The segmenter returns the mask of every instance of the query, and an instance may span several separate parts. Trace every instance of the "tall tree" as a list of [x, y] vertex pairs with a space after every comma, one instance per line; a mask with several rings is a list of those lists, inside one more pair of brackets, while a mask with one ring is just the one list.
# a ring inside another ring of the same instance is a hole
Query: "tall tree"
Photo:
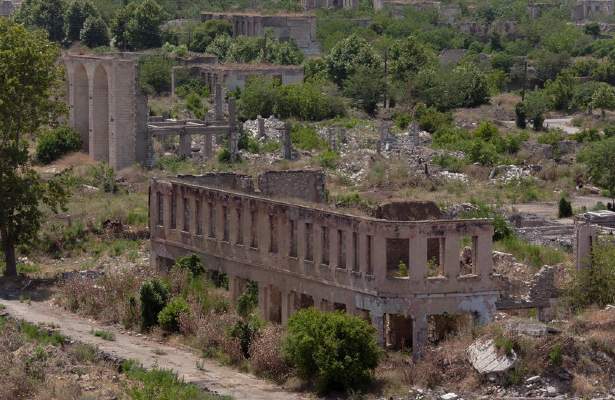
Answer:
[[380, 67], [381, 63], [380, 57], [376, 53], [372, 46], [364, 38], [354, 34], [339, 42], [332, 50], [325, 59], [329, 76], [340, 87], [346, 79], [355, 72], [358, 67], [363, 67], [372, 69]]
[[66, 23], [66, 38], [71, 41], [75, 41], [80, 39], [80, 33], [84, 26], [86, 20], [91, 17], [98, 17], [99, 15], [98, 11], [92, 3], [88, 1], [78, 0], [74, 0], [68, 7], [65, 15]]
[[611, 86], [607, 84], [602, 84], [594, 93], [592, 97], [591, 106], [593, 108], [599, 108], [601, 111], [601, 115], [602, 119], [606, 119], [606, 110], [611, 110], [615, 108], [615, 89]]
[[594, 183], [609, 191], [609, 195], [613, 199], [615, 205], [615, 136], [607, 139], [593, 143], [584, 148], [578, 156], [578, 160], [584, 163], [587, 167], [591, 178]]
[[36, 133], [42, 126], [54, 123], [64, 107], [58, 96], [62, 74], [62, 70], [56, 61], [60, 53], [58, 47], [50, 42], [43, 31], [29, 31], [22, 25], [3, 19], [0, 22], [0, 121], [0, 189], [0, 232], [0, 236], [6, 264], [5, 275], [10, 276], [16, 275], [16, 260], [15, 247], [19, 244], [27, 244], [33, 240], [40, 226], [43, 216], [41, 208], [44, 204], [55, 210], [62, 205], [67, 196], [64, 189], [56, 180], [45, 181], [32, 169], [26, 141], [23, 135]]
[[46, 30], [49, 36], [52, 41], [60, 42], [65, 38], [64, 15], [66, 7], [64, 0], [26, 0], [19, 9], [16, 15], [16, 20], [28, 26], [40, 28]]

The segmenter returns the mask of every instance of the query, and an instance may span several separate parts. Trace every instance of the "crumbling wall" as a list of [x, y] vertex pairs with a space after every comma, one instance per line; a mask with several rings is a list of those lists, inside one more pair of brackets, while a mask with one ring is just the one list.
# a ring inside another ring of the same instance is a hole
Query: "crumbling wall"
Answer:
[[258, 179], [258, 187], [262, 194], [269, 197], [288, 198], [295, 198], [317, 203], [323, 203], [326, 201], [325, 176], [322, 171], [297, 170], [293, 171], [269, 171], [260, 175]]
[[201, 175], [179, 175], [177, 177], [191, 183], [211, 187], [244, 192], [245, 193], [254, 193], [254, 186], [252, 177], [246, 175], [238, 174], [231, 172], [214, 172]]
[[415, 221], [439, 219], [442, 217], [441, 211], [435, 203], [430, 201], [395, 201], [380, 205], [372, 213], [375, 218], [397, 221]]

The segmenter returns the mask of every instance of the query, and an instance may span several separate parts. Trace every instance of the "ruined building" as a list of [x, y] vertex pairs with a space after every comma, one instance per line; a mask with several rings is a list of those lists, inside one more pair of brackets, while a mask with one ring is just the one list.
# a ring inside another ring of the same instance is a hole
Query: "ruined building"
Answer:
[[239, 88], [243, 89], [250, 78], [258, 76], [260, 77], [265, 76], [277, 79], [283, 84], [287, 84], [302, 83], [304, 78], [304, 66], [290, 65], [256, 64], [238, 64], [234, 63], [222, 64], [202, 63], [204, 64], [194, 64], [186, 66], [178, 66], [173, 68], [172, 85], [172, 91], [173, 95], [175, 91], [175, 79], [176, 71], [181, 70], [188, 70], [191, 78], [199, 77], [212, 91], [216, 84], [220, 84], [227, 89], [231, 91]]
[[64, 55], [63, 60], [66, 67], [68, 87], [69, 123], [81, 136], [83, 148], [94, 160], [106, 162], [115, 169], [120, 169], [145, 160], [146, 156], [147, 117], [148, 113], [146, 96], [139, 90], [137, 63], [132, 56], [123, 54], [94, 56], [90, 55]]
[[301, 0], [301, 5], [305, 11], [323, 8], [332, 9], [353, 9], [358, 8], [359, 4], [359, 0]]
[[285, 14], [263, 15], [255, 13], [243, 13], [237, 12], [227, 13], [201, 12], [201, 20], [206, 21], [212, 19], [223, 19], [227, 20], [232, 24], [233, 36], [245, 35], [243, 36], [263, 36], [266, 30], [271, 30], [276, 38], [280, 40], [293, 40], [302, 51], [307, 54], [318, 54], [319, 48], [316, 36], [316, 16], [308, 14]]
[[577, 269], [591, 267], [591, 256], [594, 244], [602, 237], [608, 236], [612, 238], [615, 234], [615, 212], [607, 210], [601, 211], [593, 211], [575, 216], [575, 236], [574, 251]]
[[615, 0], [578, 0], [576, 4], [573, 8], [571, 17], [573, 21], [577, 21], [598, 19], [614, 15], [614, 10]]
[[[226, 173], [152, 180], [150, 188], [150, 222], [152, 263], [159, 268], [168, 268], [176, 258], [193, 253], [199, 255], [207, 269], [227, 274], [232, 298], [236, 300], [250, 280], [258, 283], [259, 305], [264, 319], [284, 324], [293, 312], [304, 307], [314, 306], [322, 310], [340, 310], [364, 317], [376, 327], [380, 343], [391, 347], [411, 349], [416, 355], [428, 341], [436, 342], [456, 328], [489, 321], [495, 312], [499, 291], [492, 277], [492, 242], [493, 228], [490, 220], [411, 220], [410, 216], [435, 217], [429, 209], [417, 210], [422, 205], [402, 204], [402, 210], [382, 209], [379, 218], [354, 215], [330, 209], [320, 203], [325, 199], [324, 181], [316, 171], [282, 171], [261, 175], [256, 186], [251, 177]], [[406, 220], [386, 220], [386, 216]]]

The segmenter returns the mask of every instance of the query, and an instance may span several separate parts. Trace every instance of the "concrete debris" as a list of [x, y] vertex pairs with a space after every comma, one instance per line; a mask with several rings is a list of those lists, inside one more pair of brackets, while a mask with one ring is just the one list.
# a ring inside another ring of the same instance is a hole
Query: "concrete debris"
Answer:
[[82, 187], [83, 191], [87, 193], [95, 193], [100, 191], [100, 189], [91, 185], [83, 184]]
[[447, 393], [441, 396], [440, 397], [441, 400], [455, 400], [459, 398], [460, 397], [456, 394], [451, 392], [452, 393]]
[[506, 371], [513, 367], [517, 360], [517, 356], [513, 349], [510, 354], [500, 354], [492, 339], [478, 339], [468, 347], [468, 358], [473, 367], [481, 374], [501, 373]]
[[465, 174], [461, 173], [457, 173], [446, 171], [440, 171], [437, 175], [446, 180], [452, 181], [456, 181], [464, 183], [468, 183], [468, 176]]
[[506, 183], [522, 179], [523, 178], [532, 176], [532, 174], [540, 170], [540, 166], [535, 166], [521, 167], [513, 165], [499, 165], [494, 168], [491, 172], [489, 178], [490, 180], [500, 182]]
[[533, 383], [539, 381], [540, 381], [541, 377], [538, 375], [536, 375], [526, 379], [526, 383]]
[[463, 214], [474, 211], [478, 210], [478, 207], [470, 203], [458, 203], [460, 204], [455, 204], [447, 208], [443, 216], [444, 219], [454, 219], [461, 218]]
[[529, 336], [537, 337], [541, 337], [547, 335], [550, 331], [549, 327], [545, 324], [534, 320], [520, 319], [511, 319], [505, 323], [505, 329], [509, 332], [515, 334], [521, 334]]
[[[284, 121], [279, 120], [272, 115], [268, 118], [264, 118], [264, 135], [261, 139], [274, 139], [279, 140], [284, 129], [285, 125]], [[258, 119], [253, 120], [248, 120], [244, 122], [243, 127], [244, 131], [251, 135], [254, 138], [259, 139], [259, 132]]]

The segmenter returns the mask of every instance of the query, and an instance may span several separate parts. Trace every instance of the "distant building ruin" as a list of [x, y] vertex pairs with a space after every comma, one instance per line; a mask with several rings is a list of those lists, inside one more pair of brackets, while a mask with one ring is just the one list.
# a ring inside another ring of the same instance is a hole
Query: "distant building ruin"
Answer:
[[20, 5], [20, 2], [9, 0], [0, 0], [0, 17], [7, 17], [11, 16]]
[[615, 7], [615, 0], [578, 0], [572, 10], [572, 15], [571, 17], [573, 21], [577, 21], [599, 19], [613, 15]]
[[238, 88], [243, 89], [248, 81], [253, 77], [270, 77], [279, 80], [280, 83], [287, 84], [302, 83], [304, 78], [304, 66], [290, 65], [258, 64], [239, 64], [235, 63], [219, 64], [216, 63], [212, 64], [196, 64], [173, 67], [172, 88], [173, 95], [175, 91], [175, 77], [176, 71], [183, 70], [188, 70], [191, 78], [198, 77], [213, 91], [216, 84], [220, 84], [228, 90], [232, 91]]
[[[429, 342], [436, 342], [461, 325], [489, 322], [494, 314], [500, 293], [492, 276], [492, 242], [493, 228], [490, 220], [452, 220], [396, 221], [343, 213], [313, 202], [324, 194], [321, 182], [311, 171], [294, 172], [290, 182], [287, 171], [266, 173], [258, 179], [258, 188], [248, 177], [231, 174], [152, 179], [150, 187], [150, 222], [152, 263], [159, 268], [168, 268], [179, 257], [193, 253], [199, 256], [208, 270], [221, 272], [228, 276], [232, 300], [236, 301], [249, 281], [257, 282], [260, 311], [266, 320], [284, 324], [297, 309], [313, 306], [322, 310], [341, 310], [367, 319], [377, 328], [379, 343], [388, 347], [411, 349], [416, 354]], [[272, 186], [276, 189], [274, 194], [268, 191]], [[399, 215], [389, 210], [386, 214]]]
[[117, 170], [139, 163], [143, 163], [146, 159], [147, 123], [148, 110], [146, 97], [141, 91], [138, 84], [138, 66], [134, 56], [122, 54], [113, 55], [66, 55], [62, 58], [66, 67], [68, 89], [69, 125], [80, 134], [83, 148], [94, 160], [105, 162]]
[[358, 8], [359, 4], [359, 0], [301, 0], [301, 5], [304, 10], [307, 11], [324, 8], [327, 9], [353, 9]]
[[254, 13], [231, 12], [227, 13], [201, 12], [201, 21], [205, 21], [213, 19], [222, 19], [227, 20], [231, 23], [233, 36], [263, 36], [267, 30], [271, 30], [276, 38], [283, 41], [293, 40], [302, 51], [307, 54], [316, 54], [320, 51], [316, 36], [316, 16], [308, 14], [281, 14], [265, 15]]
[[585, 268], [591, 267], [591, 262], [593, 247], [595, 243], [597, 243], [601, 236], [611, 236], [615, 235], [615, 212], [607, 210], [599, 211], [586, 212], [575, 217], [575, 239], [574, 250], [576, 266], [578, 270]]

